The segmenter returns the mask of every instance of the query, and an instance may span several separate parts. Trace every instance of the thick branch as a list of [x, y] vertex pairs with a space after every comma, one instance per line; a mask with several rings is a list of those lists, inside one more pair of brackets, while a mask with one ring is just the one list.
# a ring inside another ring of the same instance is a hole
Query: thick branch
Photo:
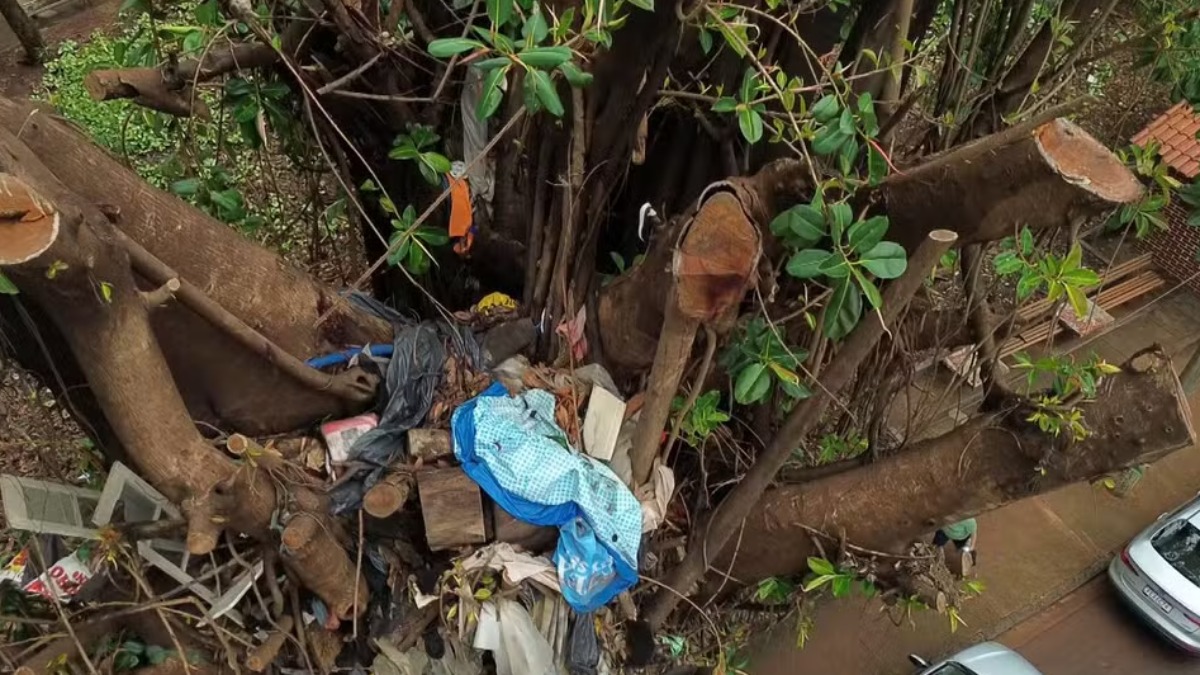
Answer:
[[[911, 257], [907, 271], [888, 286], [884, 294], [882, 311], [866, 318], [854, 331], [822, 375], [821, 386], [813, 395], [795, 407], [770, 443], [747, 473], [718, 507], [705, 527], [697, 529], [684, 560], [668, 574], [665, 584], [683, 593], [702, 578], [708, 567], [708, 552], [721, 550], [753, 509], [779, 470], [787, 461], [795, 447], [819, 424], [832, 401], [833, 394], [846, 386], [884, 333], [886, 325], [894, 322], [941, 256], [955, 242], [956, 234], [945, 230], [935, 230]], [[652, 627], [659, 627], [679, 602], [679, 595], [662, 591], [652, 599], [645, 617]]]
[[1025, 421], [1028, 409], [1013, 410], [1002, 416], [979, 418], [944, 435], [915, 445], [910, 450], [857, 470], [773, 490], [758, 503], [748, 518], [731, 574], [743, 582], [805, 570], [807, 556], [816, 554], [805, 534], [804, 526], [845, 532], [848, 540], [876, 550], [891, 550], [951, 522], [974, 516], [1012, 501], [1157, 459], [1196, 440], [1186, 399], [1168, 357], [1156, 347], [1129, 360], [1122, 372], [1105, 379], [1097, 401], [1084, 406], [1084, 420], [1091, 433], [1084, 441], [1067, 445]]

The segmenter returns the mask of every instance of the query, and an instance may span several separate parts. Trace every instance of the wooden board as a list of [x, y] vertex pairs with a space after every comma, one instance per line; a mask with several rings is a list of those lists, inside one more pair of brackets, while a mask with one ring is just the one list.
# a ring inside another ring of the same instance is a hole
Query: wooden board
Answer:
[[486, 537], [480, 489], [459, 467], [421, 471], [417, 473], [418, 488], [428, 545], [432, 551], [451, 549], [466, 545], [486, 542]]
[[509, 543], [535, 553], [545, 552], [553, 547], [557, 541], [558, 529], [553, 527], [538, 526], [516, 519], [497, 504], [493, 503], [494, 538], [498, 541]]

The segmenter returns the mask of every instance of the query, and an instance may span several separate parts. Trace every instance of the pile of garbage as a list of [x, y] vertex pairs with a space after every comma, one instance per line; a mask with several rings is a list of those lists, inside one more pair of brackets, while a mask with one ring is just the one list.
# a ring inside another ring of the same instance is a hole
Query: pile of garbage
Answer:
[[[304, 434], [254, 440], [235, 434], [214, 440], [241, 463], [269, 466], [275, 479], [324, 486], [332, 513], [345, 524], [357, 581], [369, 589], [367, 608], [346, 621], [288, 577], [274, 552], [254, 541], [230, 535], [212, 556], [188, 556], [180, 509], [123, 464], [114, 464], [101, 491], [10, 476], [0, 477], [0, 489], [9, 526], [35, 534], [0, 572], [0, 588], [49, 601], [74, 613], [111, 595], [115, 567], [130, 571], [165, 599], [184, 597], [203, 609], [198, 627], [211, 623], [223, 642], [242, 643], [248, 655], [243, 667], [252, 671], [307, 672], [347, 669], [375, 673], [605, 673], [621, 667], [637, 639], [625, 633], [637, 613], [629, 593], [646, 564], [643, 541], [664, 523], [675, 480], [669, 468], [656, 467], [653, 481], [634, 492], [629, 453], [641, 397], [625, 401], [610, 374], [597, 364], [557, 367], [531, 364], [520, 352], [538, 335], [535, 324], [515, 316], [515, 303], [503, 296], [489, 296], [458, 324], [410, 321], [366, 297], [356, 300], [396, 324], [392, 345], [370, 345], [310, 360], [309, 365], [330, 371], [356, 366], [380, 375], [379, 401], [372, 412], [324, 423]], [[567, 323], [560, 332], [575, 343], [567, 361], [587, 355], [581, 332]], [[135, 543], [136, 558], [118, 553], [114, 532]], [[140, 666], [155, 663], [142, 651]]]

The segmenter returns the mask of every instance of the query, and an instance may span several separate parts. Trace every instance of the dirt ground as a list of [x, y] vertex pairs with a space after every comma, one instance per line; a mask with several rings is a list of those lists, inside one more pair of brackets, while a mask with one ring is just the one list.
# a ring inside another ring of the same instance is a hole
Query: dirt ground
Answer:
[[[81, 0], [57, 8], [53, 16], [37, 17], [46, 45], [51, 47], [64, 40], [86, 38], [99, 29], [116, 26], [115, 18], [120, 4], [119, 0]], [[21, 63], [22, 50], [8, 26], [0, 20], [0, 94], [15, 98], [28, 96], [40, 83], [43, 71], [42, 66], [33, 66]]]

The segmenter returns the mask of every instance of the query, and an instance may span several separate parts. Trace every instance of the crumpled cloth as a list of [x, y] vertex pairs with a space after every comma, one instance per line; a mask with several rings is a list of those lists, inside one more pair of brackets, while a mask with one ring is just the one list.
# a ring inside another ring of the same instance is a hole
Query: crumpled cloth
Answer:
[[510, 543], [496, 542], [486, 547], [478, 550], [462, 561], [463, 569], [467, 571], [486, 569], [501, 571], [503, 579], [508, 583], [515, 586], [528, 579], [538, 583], [557, 593], [561, 593], [559, 582], [555, 568], [551, 561], [541, 556], [534, 556], [515, 549]]
[[495, 383], [480, 395], [459, 407], [453, 416], [454, 449], [464, 471], [506, 511], [522, 521], [537, 525], [561, 527], [555, 558], [564, 599], [579, 613], [597, 609], [637, 582], [637, 562], [642, 530], [642, 507], [627, 486], [604, 464], [571, 448], [564, 432], [555, 422], [555, 398], [545, 390], [529, 390], [510, 398], [502, 384]]

